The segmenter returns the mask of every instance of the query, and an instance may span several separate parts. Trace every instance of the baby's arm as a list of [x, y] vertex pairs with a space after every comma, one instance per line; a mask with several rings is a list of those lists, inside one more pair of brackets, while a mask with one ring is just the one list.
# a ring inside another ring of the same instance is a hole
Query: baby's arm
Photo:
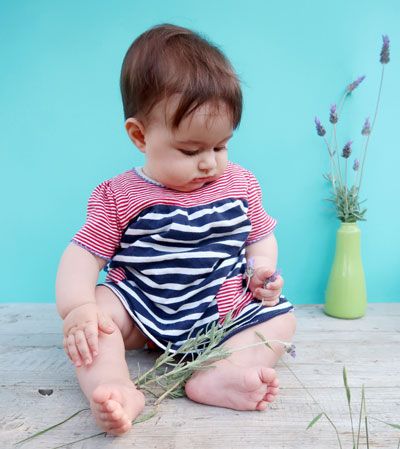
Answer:
[[100, 270], [104, 267], [106, 261], [94, 255], [75, 244], [70, 244], [66, 249], [61, 259], [58, 270], [56, 282], [56, 297], [57, 309], [62, 319], [66, 317], [71, 310], [86, 303], [95, 303], [95, 297], [94, 292]]
[[112, 333], [114, 329], [112, 320], [99, 311], [95, 298], [95, 289], [99, 272], [104, 266], [106, 261], [94, 255], [82, 248], [74, 244], [70, 244], [65, 251], [61, 259], [57, 275], [56, 286], [56, 299], [57, 309], [64, 322], [64, 347], [67, 354], [74, 363], [79, 367], [83, 361], [88, 364], [98, 352], [98, 329], [100, 328], [103, 332]]
[[266, 279], [274, 274], [276, 270], [278, 255], [278, 247], [276, 239], [272, 232], [270, 235], [246, 247], [246, 254], [247, 264], [251, 259], [253, 263], [254, 273], [250, 282], [250, 289], [256, 298], [262, 300], [265, 305], [270, 306], [276, 305], [279, 301], [279, 297], [281, 293], [283, 285], [283, 278], [279, 275], [274, 282], [269, 282], [267, 288], [262, 288]]

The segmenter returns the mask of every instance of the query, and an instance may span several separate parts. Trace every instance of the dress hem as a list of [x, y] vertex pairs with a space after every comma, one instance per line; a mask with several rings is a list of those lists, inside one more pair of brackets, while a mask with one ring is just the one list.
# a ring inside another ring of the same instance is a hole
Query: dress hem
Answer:
[[[238, 333], [244, 330], [267, 321], [277, 316], [294, 311], [295, 309], [293, 305], [288, 301], [284, 295], [279, 296], [281, 301], [276, 305], [278, 306], [284, 303], [288, 303], [288, 307], [274, 310], [271, 310], [271, 313], [267, 313], [247, 318], [251, 321], [228, 332], [224, 338], [216, 345], [219, 346]], [[165, 350], [168, 347], [159, 341], [149, 332], [132, 312], [126, 300], [121, 292], [114, 284], [113, 282], [108, 282], [106, 281], [97, 285], [105, 286], [115, 293], [118, 298], [139, 329], [146, 337], [157, 345], [161, 349]], [[169, 349], [170, 353], [174, 354], [179, 350]], [[257, 300], [252, 300], [246, 307], [251, 304]], [[233, 320], [239, 319], [240, 321], [241, 316], [240, 315]], [[267, 309], [271, 309], [271, 307], [261, 306]], [[257, 313], [257, 309], [256, 311], [252, 313]]]

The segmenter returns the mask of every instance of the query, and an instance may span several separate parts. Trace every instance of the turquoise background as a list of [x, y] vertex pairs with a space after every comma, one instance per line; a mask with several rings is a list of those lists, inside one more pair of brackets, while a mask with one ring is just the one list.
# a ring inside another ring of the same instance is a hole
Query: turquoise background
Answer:
[[381, 70], [379, 55], [383, 33], [391, 37], [391, 63], [386, 65], [381, 107], [370, 142], [361, 197], [367, 198], [367, 223], [361, 223], [363, 257], [369, 301], [400, 301], [400, 236], [399, 232], [400, 152], [398, 141], [400, 93], [399, 86], [400, 3], [396, 1], [290, 1], [286, 2], [254, 1], [107, 1], [1, 0], [0, 5], [0, 160], [2, 187], [0, 301], [54, 301], [54, 284], [59, 259], [70, 239], [84, 221], [88, 196], [98, 183], [143, 162], [142, 155], [129, 141], [125, 131], [118, 83], [122, 59], [132, 40], [149, 27], [162, 22], [178, 24], [202, 32], [226, 52], [243, 82], [244, 111], [241, 125], [230, 144], [230, 159], [254, 171], [263, 187], [265, 209], [279, 221], [276, 233], [279, 245], [279, 263], [285, 282], [285, 294], [295, 303], [322, 303], [335, 247], [335, 236], [339, 223], [327, 198], [331, 190], [321, 174], [329, 170], [329, 155], [314, 127], [314, 116], [318, 115], [327, 128], [330, 103], [339, 101], [345, 87], [363, 73], [368, 77], [347, 101], [338, 130], [340, 147], [349, 139], [354, 140], [354, 155], [359, 157], [362, 141], [360, 131], [366, 115], [373, 116]]

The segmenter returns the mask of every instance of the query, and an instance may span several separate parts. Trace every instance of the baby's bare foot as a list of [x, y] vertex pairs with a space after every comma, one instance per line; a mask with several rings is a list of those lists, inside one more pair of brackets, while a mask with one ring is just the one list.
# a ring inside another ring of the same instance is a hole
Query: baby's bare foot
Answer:
[[120, 435], [128, 431], [132, 426], [131, 422], [138, 416], [143, 409], [145, 402], [143, 393], [137, 390], [131, 381], [122, 380], [99, 385], [93, 392], [92, 397], [90, 402], [91, 408], [97, 423], [103, 430], [112, 435]]
[[278, 394], [279, 388], [279, 382], [274, 369], [262, 366], [252, 367], [239, 367], [225, 360], [216, 363], [216, 368], [198, 372], [186, 383], [186, 393], [188, 397], [196, 402], [239, 410], [265, 410], [268, 402], [273, 402]]

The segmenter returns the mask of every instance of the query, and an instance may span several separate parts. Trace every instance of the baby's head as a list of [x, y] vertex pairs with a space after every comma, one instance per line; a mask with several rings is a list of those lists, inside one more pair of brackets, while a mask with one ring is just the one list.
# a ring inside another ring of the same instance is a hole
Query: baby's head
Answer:
[[188, 29], [167, 24], [154, 27], [139, 36], [129, 48], [123, 62], [121, 74], [121, 90], [123, 102], [126, 129], [131, 140], [145, 155], [146, 161], [143, 169], [146, 175], [166, 186], [180, 191], [190, 191], [201, 187], [207, 182], [217, 179], [225, 170], [228, 158], [226, 145], [233, 132], [239, 125], [242, 111], [242, 95], [239, 80], [228, 60], [221, 51], [202, 37]]

